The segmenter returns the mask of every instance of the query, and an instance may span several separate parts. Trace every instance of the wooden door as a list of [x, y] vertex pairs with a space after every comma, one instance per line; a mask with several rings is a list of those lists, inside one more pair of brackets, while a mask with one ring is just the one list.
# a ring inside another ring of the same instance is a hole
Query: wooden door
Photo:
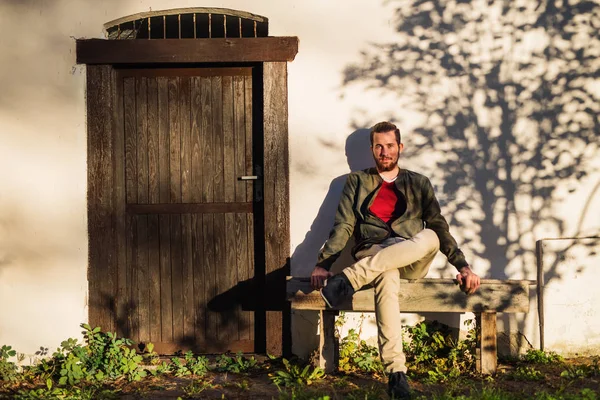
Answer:
[[115, 156], [116, 203], [117, 219], [121, 209], [124, 219], [116, 224], [118, 265], [116, 298], [117, 326], [119, 333], [140, 343], [153, 342], [160, 353], [168, 354], [178, 349], [190, 349], [202, 353], [230, 351], [254, 351], [254, 315], [238, 305], [215, 309], [208, 304], [234, 290], [237, 284], [254, 276], [254, 252], [253, 181], [238, 178], [254, 175], [252, 121], [252, 68], [171, 68], [167, 69], [118, 69], [116, 76], [116, 141], [120, 140], [123, 151]]

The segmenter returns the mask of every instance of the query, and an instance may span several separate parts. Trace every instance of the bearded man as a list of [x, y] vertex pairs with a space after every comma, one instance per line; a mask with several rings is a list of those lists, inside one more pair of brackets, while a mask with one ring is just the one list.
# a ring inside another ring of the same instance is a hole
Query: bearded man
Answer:
[[[429, 179], [422, 175], [398, 166], [399, 157], [404, 148], [399, 129], [391, 122], [379, 122], [370, 131], [371, 150], [377, 167], [352, 173], [348, 176], [329, 237], [319, 254], [317, 264], [311, 275], [312, 288], [321, 289], [321, 295], [329, 307], [337, 307], [351, 298], [355, 291], [368, 284], [374, 287], [379, 350], [384, 367], [389, 377], [388, 394], [395, 399], [410, 399], [410, 393], [406, 375], [407, 370], [402, 345], [400, 313], [398, 294], [401, 289], [400, 279], [419, 279], [425, 277], [436, 254], [440, 250], [458, 271], [457, 279], [467, 294], [475, 293], [481, 283], [479, 277], [472, 272], [462, 252], [449, 232], [448, 224], [440, 211], [440, 207]], [[357, 261], [335, 276], [328, 271], [354, 232], [357, 243], [352, 252]]]

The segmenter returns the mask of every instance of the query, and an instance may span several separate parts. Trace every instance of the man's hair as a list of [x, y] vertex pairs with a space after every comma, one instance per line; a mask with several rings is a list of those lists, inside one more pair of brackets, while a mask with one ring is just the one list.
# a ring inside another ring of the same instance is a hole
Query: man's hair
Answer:
[[401, 144], [401, 137], [400, 130], [392, 123], [387, 121], [383, 121], [376, 124], [371, 128], [370, 135], [370, 142], [373, 146], [373, 138], [375, 133], [382, 133], [392, 131], [395, 133], [397, 144]]

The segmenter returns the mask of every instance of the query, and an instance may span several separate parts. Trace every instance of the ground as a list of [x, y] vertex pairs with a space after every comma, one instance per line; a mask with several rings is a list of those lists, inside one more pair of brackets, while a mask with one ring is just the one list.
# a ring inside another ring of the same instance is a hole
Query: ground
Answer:
[[[87, 392], [71, 397], [51, 397], [48, 391], [37, 394], [34, 389], [44, 387], [43, 382], [0, 384], [0, 399], [75, 398], [150, 399], [328, 399], [373, 399], [387, 399], [385, 376], [374, 373], [340, 373], [326, 376], [307, 385], [277, 388], [270, 379], [274, 372], [283, 369], [282, 361], [263, 358], [248, 373], [208, 372], [204, 377], [176, 377], [171, 374], [159, 374], [155, 377], [149, 376], [138, 382], [129, 383], [123, 380], [104, 386], [105, 394], [97, 386], [93, 393]], [[542, 399], [600, 399], [600, 369], [597, 357], [582, 357], [546, 363], [527, 362], [516, 360], [501, 362], [496, 376], [474, 375], [442, 380], [434, 383], [424, 378], [411, 377], [410, 384], [416, 399], [519, 399], [523, 398]]]

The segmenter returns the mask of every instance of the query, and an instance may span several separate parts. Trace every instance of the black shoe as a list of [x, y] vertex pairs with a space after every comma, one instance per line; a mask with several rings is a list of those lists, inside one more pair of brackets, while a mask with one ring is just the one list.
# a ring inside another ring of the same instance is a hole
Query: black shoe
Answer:
[[407, 378], [405, 372], [394, 372], [389, 375], [388, 391], [388, 395], [393, 399], [411, 399]]
[[328, 307], [333, 308], [337, 307], [350, 299], [355, 291], [344, 273], [340, 273], [328, 279], [325, 287], [321, 289], [321, 295], [328, 306]]

